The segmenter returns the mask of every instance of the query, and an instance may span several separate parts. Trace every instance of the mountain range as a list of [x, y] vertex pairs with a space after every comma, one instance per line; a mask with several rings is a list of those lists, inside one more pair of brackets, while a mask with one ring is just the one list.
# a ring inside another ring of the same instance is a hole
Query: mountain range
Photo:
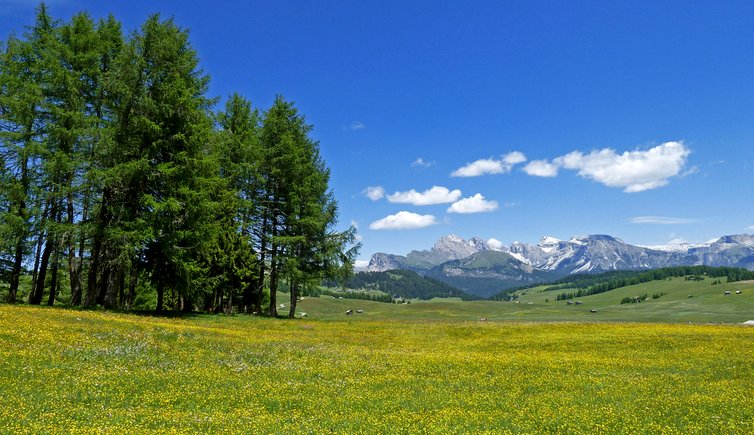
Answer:
[[476, 237], [466, 240], [452, 233], [441, 238], [428, 250], [413, 250], [405, 256], [385, 253], [376, 253], [371, 258], [366, 271], [382, 271], [394, 269], [412, 270], [426, 276], [432, 277], [472, 294], [485, 297], [505, 289], [534, 283], [551, 281], [570, 274], [585, 273], [597, 273], [615, 270], [637, 270], [690, 265], [727, 266], [754, 269], [754, 235], [742, 234], [724, 236], [709, 243], [660, 246], [640, 246], [628, 244], [618, 238], [607, 235], [592, 235], [572, 238], [566, 241], [544, 236], [536, 245], [514, 242], [506, 246]]

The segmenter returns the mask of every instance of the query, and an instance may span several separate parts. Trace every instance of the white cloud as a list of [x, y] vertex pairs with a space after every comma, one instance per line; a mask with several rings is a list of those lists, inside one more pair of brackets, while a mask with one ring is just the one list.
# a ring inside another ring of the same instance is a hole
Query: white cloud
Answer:
[[377, 201], [381, 199], [385, 196], [385, 189], [381, 186], [369, 186], [361, 192], [372, 201]]
[[526, 162], [527, 158], [523, 153], [517, 151], [513, 151], [503, 156], [503, 161], [508, 167], [507, 172], [516, 164]]
[[684, 177], [685, 177], [696, 174], [700, 172], [700, 170], [698, 166], [694, 166], [685, 171], [679, 176]]
[[496, 239], [492, 238], [488, 240], [487, 241], [488, 245], [494, 250], [498, 250], [499, 251], [503, 250], [505, 246], [502, 242]]
[[629, 222], [633, 224], [646, 224], [669, 225], [688, 224], [695, 223], [699, 221], [698, 219], [688, 218], [667, 217], [659, 216], [637, 216], [629, 219]]
[[451, 177], [473, 177], [488, 174], [496, 174], [503, 173], [503, 167], [501, 161], [490, 159], [481, 159], [471, 163], [468, 163], [464, 166], [455, 170], [451, 173]]
[[670, 240], [669, 240], [667, 244], [672, 245], [679, 245], [686, 244], [690, 243], [685, 239], [681, 237], [677, 237]]
[[495, 211], [498, 207], [498, 203], [495, 201], [489, 201], [485, 199], [483, 195], [478, 193], [471, 197], [465, 198], [452, 204], [447, 210], [448, 213], [459, 213], [464, 214], [488, 212]]
[[405, 211], [401, 211], [393, 215], [389, 215], [370, 224], [369, 228], [373, 230], [393, 230], [416, 229], [422, 228], [437, 224], [436, 218], [432, 215], [421, 215]]
[[523, 169], [523, 171], [532, 176], [547, 177], [553, 177], [557, 176], [559, 167], [555, 164], [550, 163], [546, 160], [535, 160], [528, 163]]
[[359, 121], [355, 121], [351, 123], [350, 128], [352, 130], [360, 130], [365, 128], [366, 127], [365, 124]]
[[354, 267], [362, 269], [367, 267], [369, 265], [369, 261], [367, 260], [355, 260], [354, 263]]
[[514, 151], [505, 155], [499, 160], [493, 159], [480, 159], [467, 164], [462, 167], [457, 169], [451, 173], [451, 177], [474, 177], [489, 174], [509, 173], [516, 164], [525, 162], [526, 158], [524, 154], [518, 151]]
[[429, 167], [433, 166], [436, 162], [429, 162], [424, 160], [424, 159], [420, 157], [416, 159], [416, 160], [412, 162], [411, 166], [414, 167]]
[[418, 192], [414, 189], [404, 192], [397, 192], [387, 196], [388, 201], [395, 203], [406, 203], [419, 206], [449, 203], [456, 201], [461, 197], [461, 191], [457, 189], [451, 191], [445, 187], [439, 186], [435, 186], [422, 192]]
[[746, 229], [746, 230], [750, 230], [754, 231], [754, 225], [750, 225], [752, 226], [748, 226]]
[[618, 155], [614, 150], [606, 148], [586, 154], [576, 151], [554, 159], [554, 164], [567, 169], [577, 170], [580, 176], [594, 180], [610, 187], [618, 187], [623, 188], [625, 192], [637, 192], [654, 189], [668, 184], [668, 178], [678, 175], [686, 164], [686, 159], [690, 152], [681, 142], [667, 142], [645, 151], [627, 151]]

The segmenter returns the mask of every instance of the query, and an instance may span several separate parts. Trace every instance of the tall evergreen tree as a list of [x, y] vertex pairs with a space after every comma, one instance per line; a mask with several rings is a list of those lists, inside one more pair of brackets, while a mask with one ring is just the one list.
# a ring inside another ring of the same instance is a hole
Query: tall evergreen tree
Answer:
[[[213, 262], [215, 266], [214, 276], [221, 277], [215, 280], [215, 299], [222, 298], [223, 293], [227, 292], [225, 311], [231, 311], [236, 296], [240, 296], [240, 305], [245, 310], [251, 309], [258, 310], [262, 300], [262, 288], [258, 286], [259, 280], [255, 278], [257, 261], [254, 255], [253, 244], [253, 237], [259, 221], [257, 205], [261, 186], [258, 174], [258, 165], [261, 151], [258, 138], [259, 126], [259, 115], [256, 110], [252, 110], [251, 103], [238, 94], [234, 94], [227, 100], [225, 110], [217, 115], [219, 129], [214, 152], [219, 165], [220, 174], [226, 184], [223, 195], [219, 199], [223, 206], [217, 221], [222, 223], [217, 247], [218, 253]], [[214, 302], [215, 307], [220, 305]]]
[[11, 37], [0, 52], [0, 276], [11, 283], [7, 301], [15, 303], [24, 264], [33, 265], [29, 303], [40, 304], [46, 292], [50, 306], [67, 293], [62, 283], [70, 283], [70, 304], [130, 308], [137, 298], [137, 287], [156, 292], [156, 310], [206, 308], [260, 312], [266, 295], [270, 297], [270, 315], [277, 316], [277, 291], [281, 281], [291, 289], [291, 317], [301, 287], [348, 270], [359, 245], [353, 247], [354, 230], [335, 232], [337, 205], [329, 189], [329, 172], [321, 158], [318, 143], [310, 138], [311, 128], [292, 104], [279, 97], [263, 117], [237, 93], [229, 97], [224, 111], [213, 118], [209, 111], [214, 101], [206, 97], [208, 77], [203, 74], [185, 30], [154, 15], [126, 39], [113, 16], [96, 24], [86, 13], [76, 14], [67, 24], [54, 21], [43, 3], [38, 9], [35, 23], [22, 40]]
[[212, 101], [205, 97], [208, 79], [199, 69], [197, 56], [188, 40], [188, 33], [174, 24], [172, 20], [161, 21], [158, 15], [153, 15], [145, 22], [140, 31], [131, 38], [118, 62], [114, 91], [116, 95], [115, 122], [116, 126], [110, 153], [117, 153], [116, 163], [109, 172], [113, 182], [106, 188], [101, 215], [100, 230], [107, 233], [104, 237], [105, 248], [100, 254], [106, 257], [100, 292], [104, 306], [114, 306], [117, 289], [121, 288], [125, 271], [142, 261], [152, 283], [157, 289], [157, 311], [163, 310], [167, 291], [172, 307], [190, 310], [201, 272], [197, 254], [205, 242], [211, 225], [211, 206], [206, 185], [215, 174], [205, 152], [212, 126], [207, 112]]
[[312, 127], [306, 123], [292, 103], [286, 102], [280, 95], [265, 115], [261, 136], [264, 153], [261, 174], [266, 183], [262, 203], [264, 216], [262, 228], [268, 230], [270, 276], [269, 281], [270, 303], [270, 316], [277, 316], [277, 301], [276, 296], [279, 280], [284, 277], [289, 283], [291, 305], [289, 316], [294, 317], [299, 287], [332, 275], [341, 268], [349, 268], [354, 257], [358, 251], [358, 246], [349, 246], [354, 240], [354, 228], [339, 234], [332, 229], [337, 222], [337, 205], [329, 189], [329, 172], [320, 156], [318, 143], [309, 137]]
[[[43, 224], [45, 220], [36, 214], [39, 189], [40, 158], [43, 154], [43, 143], [46, 139], [47, 118], [44, 111], [46, 94], [50, 81], [50, 70], [56, 57], [53, 51], [56, 25], [48, 13], [44, 2], [38, 8], [34, 26], [29, 29], [25, 41], [10, 37], [0, 67], [0, 138], [5, 169], [5, 176], [8, 208], [3, 214], [2, 220], [11, 241], [12, 270], [10, 274], [8, 301], [12, 303], [16, 301], [20, 276], [30, 237], [35, 229], [40, 240], [45, 229]], [[30, 303], [41, 303], [42, 294], [31, 288]]]

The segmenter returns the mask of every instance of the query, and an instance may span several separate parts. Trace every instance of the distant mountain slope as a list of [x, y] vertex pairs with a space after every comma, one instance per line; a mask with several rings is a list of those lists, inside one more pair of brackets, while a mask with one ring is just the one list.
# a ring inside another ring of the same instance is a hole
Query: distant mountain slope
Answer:
[[426, 275], [447, 283], [465, 291], [483, 297], [488, 297], [508, 288], [519, 286], [523, 283], [548, 282], [556, 278], [555, 274], [545, 271], [538, 270], [505, 252], [497, 251], [480, 251], [465, 258], [446, 262], [427, 271]]
[[477, 238], [473, 238], [468, 241], [453, 234], [448, 234], [437, 241], [430, 250], [415, 250], [404, 256], [382, 253], [373, 254], [366, 271], [383, 271], [393, 269], [425, 270], [441, 264], [450, 260], [465, 258], [477, 252], [490, 249], [489, 245], [484, 240]]
[[[353, 289], [364, 289], [379, 290], [388, 294], [405, 298], [431, 299], [437, 297], [458, 297], [464, 300], [473, 300], [478, 298], [446, 283], [428, 276], [424, 277], [410, 270], [391, 270], [379, 272], [358, 272], [346, 282], [346, 287]], [[325, 284], [335, 287], [336, 283]]]
[[509, 246], [500, 247], [497, 241], [494, 250], [489, 243], [477, 238], [466, 240], [452, 234], [440, 238], [430, 250], [413, 251], [406, 256], [378, 253], [372, 256], [368, 270], [377, 271], [392, 269], [406, 269], [430, 276], [474, 294], [488, 296], [511, 287], [552, 280], [569, 274], [596, 273], [619, 270], [646, 270], [666, 267], [699, 265], [739, 267], [754, 270], [754, 235], [741, 234], [724, 236], [711, 243], [692, 245], [681, 245], [657, 247], [645, 247], [628, 244], [620, 239], [607, 235], [594, 235], [572, 238], [566, 241], [544, 236], [536, 246], [515, 241]]
[[[671, 278], [686, 277], [694, 277], [698, 280], [704, 280], [708, 278], [710, 283], [728, 283], [754, 279], [754, 271], [736, 267], [718, 267], [697, 265], [695, 266], [678, 266], [647, 270], [634, 270], [610, 271], [597, 274], [575, 274], [556, 280], [544, 289], [548, 292], [557, 293], [557, 300], [563, 300], [597, 294], [632, 285]], [[498, 300], [508, 300], [510, 292], [502, 292], [490, 298]], [[516, 290], [526, 291], [524, 288]]]

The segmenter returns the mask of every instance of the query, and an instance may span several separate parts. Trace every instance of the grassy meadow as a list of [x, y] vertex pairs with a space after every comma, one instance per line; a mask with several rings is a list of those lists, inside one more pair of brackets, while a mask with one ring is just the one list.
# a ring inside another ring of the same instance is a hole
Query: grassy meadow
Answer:
[[[133, 433], [200, 432], [247, 433], [482, 433], [548, 432], [569, 433], [754, 433], [754, 328], [735, 325], [642, 324], [638, 323], [449, 321], [393, 318], [376, 320], [367, 312], [330, 321], [311, 319], [282, 320], [247, 316], [195, 316], [171, 318], [53, 308], [0, 305], [0, 431], [8, 433], [99, 432]], [[306, 300], [302, 301], [314, 313], [312, 302], [330, 303], [334, 317], [345, 300]], [[378, 304], [395, 309], [416, 309], [433, 303], [402, 305]]]
[[[415, 320], [478, 320], [483, 317], [492, 320], [552, 321], [593, 321], [700, 323], [741, 323], [748, 320], [754, 320], [754, 283], [737, 282], [712, 285], [713, 280], [709, 278], [702, 281], [687, 281], [682, 277], [669, 280], [654, 281], [616, 289], [600, 294], [573, 299], [581, 305], [568, 305], [566, 301], [556, 301], [557, 294], [574, 290], [547, 290], [551, 287], [546, 285], [518, 292], [518, 302], [466, 301], [451, 298], [435, 299], [428, 301], [413, 300], [410, 304], [398, 305], [350, 299], [335, 299], [328, 297], [306, 298], [298, 304], [299, 311], [306, 312], [310, 318], [331, 320], [344, 318], [348, 309], [362, 309], [363, 313], [352, 316], [359, 319], [386, 320], [392, 319]], [[647, 293], [649, 300], [636, 304], [621, 304], [622, 298], [640, 296]], [[666, 293], [658, 299], [651, 299], [654, 293]], [[731, 295], [725, 295], [725, 291], [730, 291]]]

